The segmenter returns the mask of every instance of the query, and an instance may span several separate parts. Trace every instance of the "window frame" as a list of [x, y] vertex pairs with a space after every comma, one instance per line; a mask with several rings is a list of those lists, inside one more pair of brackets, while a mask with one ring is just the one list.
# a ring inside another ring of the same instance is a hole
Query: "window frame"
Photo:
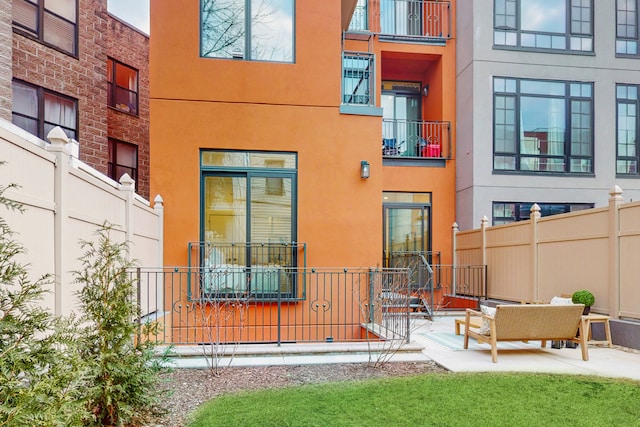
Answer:
[[[234, 0], [239, 2], [243, 2], [242, 12], [243, 16], [239, 22], [243, 25], [243, 35], [237, 37], [243, 39], [242, 49], [234, 49], [230, 55], [216, 55], [220, 50], [215, 51], [209, 54], [203, 52], [205, 44], [203, 29], [204, 20], [203, 17], [203, 7], [205, 3], [211, 0], [199, 0], [199, 57], [209, 59], [225, 59], [286, 64], [295, 64], [296, 60], [296, 0], [287, 0], [291, 2], [291, 58], [287, 60], [273, 60], [257, 58], [253, 58], [254, 40], [252, 36], [253, 28], [251, 20], [252, 10], [252, 0]], [[228, 33], [230, 27], [224, 32]]]
[[[36, 7], [35, 28], [31, 28], [23, 23], [15, 21], [15, 13], [12, 13], [12, 24], [13, 30], [29, 38], [36, 40], [40, 43], [68, 55], [78, 58], [79, 32], [79, 0], [74, 0], [75, 4], [75, 22], [68, 19], [52, 11], [48, 10], [45, 6], [45, 0], [13, 0], [13, 10], [18, 2], [22, 2]], [[69, 50], [45, 40], [45, 17], [47, 14], [52, 16], [57, 19], [61, 20], [73, 26], [73, 40], [72, 38], [73, 49]]]
[[[298, 154], [293, 152], [257, 151], [238, 150], [200, 149], [200, 197], [200, 222], [199, 228], [200, 242], [207, 242], [205, 234], [206, 228], [206, 196], [205, 191], [207, 178], [212, 177], [245, 178], [246, 194], [245, 229], [247, 239], [243, 242], [223, 242], [229, 244], [250, 245], [271, 244], [267, 242], [253, 241], [252, 216], [251, 206], [254, 200], [251, 189], [254, 179], [265, 179], [265, 195], [276, 198], [287, 196], [284, 191], [273, 194], [266, 192], [269, 180], [290, 180], [291, 220], [290, 228], [291, 242], [284, 242], [285, 245], [296, 244], [298, 232]], [[278, 298], [291, 301], [298, 300], [298, 284], [294, 274], [290, 291], [278, 293], [262, 292], [252, 294], [256, 300], [265, 301], [272, 301]], [[234, 156], [235, 163], [228, 165], [208, 163], [205, 159], [205, 155], [210, 154], [229, 154]], [[228, 293], [215, 293], [210, 296], [216, 299], [233, 298], [236, 292]], [[252, 161], [262, 155], [274, 156], [274, 159], [265, 159], [264, 165], [258, 165]], [[296, 253], [294, 259], [295, 268], [305, 263], [306, 259], [300, 259]], [[247, 256], [245, 268], [250, 269], [255, 266]]]
[[[343, 51], [341, 57], [342, 68], [341, 79], [342, 93], [341, 105], [350, 105], [370, 107], [375, 107], [376, 91], [376, 76], [375, 72], [376, 66], [376, 58], [374, 53], [350, 51]], [[355, 85], [351, 81], [359, 79], [359, 82], [364, 82], [363, 87], [364, 93], [358, 93], [359, 83]], [[361, 67], [353, 66], [360, 63], [367, 64], [366, 67]]]
[[[111, 57], [107, 57], [107, 82], [108, 86], [107, 105], [112, 108], [118, 111], [136, 116], [139, 116], [139, 101], [140, 95], [139, 74], [139, 70]], [[128, 88], [117, 85], [117, 71], [118, 65], [127, 68], [135, 73], [136, 84], [136, 90], [134, 91]], [[135, 94], [135, 111], [128, 111], [117, 106], [117, 94], [118, 88], [127, 92]], [[108, 80], [111, 75], [112, 81]]]
[[[634, 21], [635, 32], [635, 36], [619, 36], [618, 31], [621, 24], [619, 18], [621, 13], [619, 8], [620, 4], [620, 0], [616, 0], [616, 6], [615, 39], [615, 51], [616, 57], [640, 58], [640, 14], [638, 8], [640, 5], [638, 0], [633, 0], [635, 5], [635, 23]], [[635, 53], [628, 53], [628, 50], [630, 43], [635, 45]], [[625, 52], [620, 51], [623, 45], [626, 46]], [[626, 27], [630, 25], [624, 24]]]
[[135, 188], [138, 188], [137, 184], [139, 179], [139, 146], [128, 142], [109, 137], [108, 140], [108, 176], [115, 181], [119, 182], [120, 177], [116, 177], [116, 167], [122, 167], [128, 169], [132, 169], [130, 166], [118, 163], [118, 146], [122, 145], [136, 148], [135, 149], [136, 158], [135, 161], [135, 167], [133, 170], [133, 174], [129, 174], [135, 184]]
[[[615, 168], [617, 177], [636, 177], [640, 175], [639, 167], [640, 165], [640, 155], [639, 151], [640, 143], [637, 138], [640, 133], [640, 113], [637, 108], [640, 108], [640, 84], [634, 84], [616, 83], [616, 163]], [[635, 118], [633, 128], [635, 134], [634, 155], [620, 155], [620, 147], [620, 110], [621, 104], [632, 105], [635, 107]], [[635, 89], [636, 95], [634, 100], [627, 97], [622, 98], [618, 96], [619, 89], [626, 88], [628, 93], [629, 88]], [[626, 172], [621, 172], [619, 168], [619, 162], [636, 162], [632, 167], [632, 163], [627, 165], [628, 168]], [[636, 171], [629, 171], [629, 168], [634, 168]]]
[[[573, 31], [572, 24], [575, 22], [586, 22], [573, 20], [573, 9], [572, 0], [564, 0], [566, 3], [565, 29], [564, 33], [549, 32], [541, 31], [529, 31], [522, 28], [522, 0], [493, 0], [493, 49], [537, 51], [538, 52], [589, 55], [595, 55], [594, 18], [594, 0], [588, 0], [590, 11], [589, 16], [590, 32], [588, 33]], [[505, 25], [498, 25], [498, 2], [506, 4], [511, 3], [515, 5], [515, 12], [513, 15], [505, 13], [499, 15], [504, 17], [513, 16], [515, 23], [513, 26]], [[549, 47], [536, 46], [528, 46], [522, 44], [522, 35], [532, 35], [535, 39], [539, 36], [549, 38]], [[565, 40], [564, 47], [553, 47], [552, 37], [564, 37]], [[509, 33], [516, 37], [513, 43], [506, 43]], [[497, 43], [497, 37], [502, 34], [505, 39], [505, 43]], [[572, 48], [572, 42], [575, 41], [580, 44], [580, 48]], [[591, 47], [582, 47], [585, 40], [589, 42]], [[577, 7], [582, 8], [579, 4]]]
[[[493, 173], [529, 174], [536, 175], [558, 175], [593, 176], [595, 169], [594, 148], [595, 144], [594, 137], [594, 109], [595, 102], [593, 82], [521, 78], [494, 76], [492, 83], [493, 100], [492, 125], [493, 142], [492, 151], [492, 167]], [[547, 99], [564, 99], [564, 130], [563, 153], [558, 155], [522, 153], [522, 142], [521, 137], [522, 129], [522, 111], [521, 104], [523, 96]], [[497, 151], [497, 137], [496, 132], [497, 122], [497, 97], [510, 97], [514, 99], [514, 151]], [[572, 129], [585, 129], [572, 127], [573, 113], [572, 106], [573, 102], [590, 102], [589, 119], [590, 151], [589, 155], [573, 154], [573, 144], [581, 144], [581, 140], [572, 141]], [[523, 157], [527, 158], [564, 159], [564, 166], [562, 171], [554, 170], [540, 170], [522, 169], [522, 161]], [[521, 85], [524, 82], [554, 83], [564, 85], [564, 96], [536, 94], [532, 92], [522, 92]], [[497, 157], [513, 157], [514, 169], [496, 168]], [[591, 167], [586, 171], [572, 170], [572, 160], [589, 160]], [[573, 85], [577, 85], [581, 90], [583, 85], [588, 85], [591, 97], [581, 96], [576, 96], [571, 93]], [[503, 80], [505, 84], [505, 89], [502, 93], [496, 89], [498, 80]], [[509, 85], [513, 85], [513, 90], [507, 89]]]
[[[14, 92], [13, 87], [13, 83], [17, 83], [31, 88], [36, 90], [38, 109], [37, 117], [33, 117], [17, 112], [16, 113], [12, 107], [12, 123], [13, 121], [13, 116], [25, 117], [37, 121], [37, 133], [35, 136], [47, 142], [48, 142], [45, 132], [45, 124], [53, 125], [53, 127], [58, 126], [63, 129], [69, 138], [79, 140], [79, 104], [78, 100], [70, 96], [53, 91], [47, 89], [19, 79], [13, 79], [12, 84], [12, 93]], [[65, 125], [55, 123], [45, 120], [45, 95], [49, 95], [69, 101], [73, 102], [75, 106], [75, 128], [71, 128]], [[73, 132], [71, 136], [68, 131]]]
[[[591, 209], [595, 207], [595, 203], [569, 202], [524, 202], [502, 201], [492, 201], [492, 226], [514, 223], [515, 222], [530, 220], [530, 214], [525, 216], [521, 213], [525, 211], [529, 212], [534, 203], [537, 203], [540, 208], [541, 216], [550, 216], [558, 214], [574, 212], [582, 210]], [[495, 215], [497, 205], [513, 205], [512, 215], [509, 217], [504, 216], [500, 217]], [[552, 207], [563, 207], [565, 211], [546, 215], [542, 213]], [[530, 208], [522, 210], [527, 206]]]

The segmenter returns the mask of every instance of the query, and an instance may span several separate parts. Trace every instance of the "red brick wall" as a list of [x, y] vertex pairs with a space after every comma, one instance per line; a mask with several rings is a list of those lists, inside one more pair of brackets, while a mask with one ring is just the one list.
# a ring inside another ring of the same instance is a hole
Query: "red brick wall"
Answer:
[[11, 55], [12, 26], [11, 9], [11, 1], [0, 1], [0, 118], [11, 121], [11, 114], [12, 108], [11, 101], [12, 97], [11, 82], [12, 78]]
[[80, 0], [78, 22], [78, 58], [71, 56], [14, 32], [13, 37], [13, 77], [78, 99], [79, 121], [79, 133], [77, 138], [80, 144], [80, 159], [103, 173], [107, 173], [107, 148], [106, 65], [106, 41], [103, 36], [107, 29], [107, 0]]
[[109, 137], [133, 144], [138, 146], [138, 173], [137, 192], [149, 199], [149, 36], [129, 26], [111, 15], [108, 15], [107, 51], [109, 57], [119, 61], [128, 66], [138, 70], [138, 85], [139, 107], [138, 116], [119, 111], [113, 108], [108, 108], [108, 133]]

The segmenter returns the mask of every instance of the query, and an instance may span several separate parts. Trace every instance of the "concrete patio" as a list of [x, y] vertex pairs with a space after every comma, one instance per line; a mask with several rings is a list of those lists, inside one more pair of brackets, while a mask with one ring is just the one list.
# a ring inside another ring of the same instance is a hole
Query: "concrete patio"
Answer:
[[[620, 348], [611, 348], [589, 345], [589, 361], [582, 361], [580, 349], [563, 348], [557, 349], [550, 348], [550, 343], [542, 349], [539, 341], [498, 343], [498, 363], [492, 363], [489, 344], [478, 344], [471, 339], [467, 350], [463, 350], [463, 336], [454, 334], [454, 320], [464, 316], [460, 312], [437, 315], [433, 321], [417, 317], [413, 321], [411, 342], [391, 357], [392, 361], [433, 361], [453, 372], [529, 372], [592, 375], [607, 377], [627, 378], [640, 381], [640, 351]], [[379, 344], [373, 343], [337, 343], [285, 344], [279, 346], [272, 344], [244, 345], [236, 348], [232, 359], [224, 357], [220, 360], [220, 366], [254, 366], [341, 363], [366, 363]], [[179, 346], [175, 351], [177, 358], [173, 359], [174, 366], [182, 368], [206, 368], [201, 346]]]
[[434, 321], [416, 320], [416, 327], [412, 332], [412, 341], [423, 346], [422, 354], [453, 372], [531, 372], [577, 374], [624, 378], [640, 380], [640, 351], [625, 349], [619, 347], [609, 348], [602, 346], [589, 345], [589, 361], [582, 361], [580, 349], [565, 348], [559, 349], [550, 348], [549, 341], [546, 348], [541, 348], [539, 340], [527, 343], [517, 342], [498, 343], [498, 363], [492, 363], [489, 344], [477, 344], [474, 339], [469, 340], [469, 350], [462, 349], [463, 335], [456, 336], [454, 332], [454, 319], [462, 317], [462, 313], [453, 313], [435, 317]]

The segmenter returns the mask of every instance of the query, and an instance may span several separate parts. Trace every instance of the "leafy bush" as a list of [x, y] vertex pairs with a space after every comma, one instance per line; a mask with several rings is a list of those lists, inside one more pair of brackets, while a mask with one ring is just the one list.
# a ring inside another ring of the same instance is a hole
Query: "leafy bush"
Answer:
[[93, 416], [93, 425], [109, 425], [138, 424], [159, 410], [158, 405], [163, 392], [156, 386], [159, 379], [158, 374], [165, 369], [154, 356], [154, 344], [148, 340], [135, 339], [136, 337], [152, 335], [157, 332], [157, 324], [139, 324], [140, 311], [136, 301], [136, 285], [131, 273], [134, 263], [127, 259], [128, 251], [126, 243], [118, 243], [112, 238], [113, 226], [105, 224], [96, 232], [97, 242], [82, 241], [81, 245], [85, 252], [81, 260], [82, 270], [75, 272], [76, 282], [82, 286], [78, 294], [83, 314], [82, 320], [86, 326], [81, 333], [82, 356], [89, 368], [91, 380], [86, 391], [88, 395], [88, 408]]
[[[73, 426], [81, 425], [86, 416], [81, 394], [84, 380], [84, 372], [81, 361], [75, 348], [76, 341], [73, 332], [73, 321], [55, 317], [37, 304], [47, 292], [45, 288], [53, 282], [48, 274], [34, 281], [29, 280], [27, 266], [18, 262], [17, 258], [25, 253], [24, 247], [13, 239], [13, 233], [4, 218], [0, 218], [0, 426], [50, 426], [54, 425]], [[22, 212], [22, 205], [4, 197], [5, 191], [16, 185], [0, 186], [0, 205], [10, 210]]]
[[595, 297], [590, 291], [586, 290], [580, 290], [575, 292], [572, 296], [572, 302], [575, 304], [584, 304], [586, 308], [592, 306], [595, 302]]

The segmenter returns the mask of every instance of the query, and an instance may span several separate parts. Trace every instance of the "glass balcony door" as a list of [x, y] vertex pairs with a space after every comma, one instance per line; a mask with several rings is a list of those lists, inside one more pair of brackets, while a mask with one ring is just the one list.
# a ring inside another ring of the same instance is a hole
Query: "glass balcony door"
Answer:
[[385, 267], [395, 267], [394, 260], [394, 254], [413, 252], [427, 252], [431, 250], [430, 233], [430, 206], [384, 206], [384, 263]]
[[422, 10], [424, 1], [420, 0], [382, 0], [381, 7], [381, 18], [382, 34], [388, 34], [410, 36], [419, 36], [423, 35], [422, 26], [423, 28], [423, 14]]
[[394, 92], [384, 92], [381, 96], [381, 102], [383, 110], [383, 144], [388, 151], [382, 155], [396, 156], [398, 155], [409, 156], [418, 156], [419, 130], [419, 122], [421, 115], [421, 100], [419, 95], [415, 94], [406, 94]]
[[292, 201], [292, 177], [284, 175], [228, 174], [208, 175], [204, 177], [203, 237], [205, 242], [252, 243], [288, 243], [293, 241]]

